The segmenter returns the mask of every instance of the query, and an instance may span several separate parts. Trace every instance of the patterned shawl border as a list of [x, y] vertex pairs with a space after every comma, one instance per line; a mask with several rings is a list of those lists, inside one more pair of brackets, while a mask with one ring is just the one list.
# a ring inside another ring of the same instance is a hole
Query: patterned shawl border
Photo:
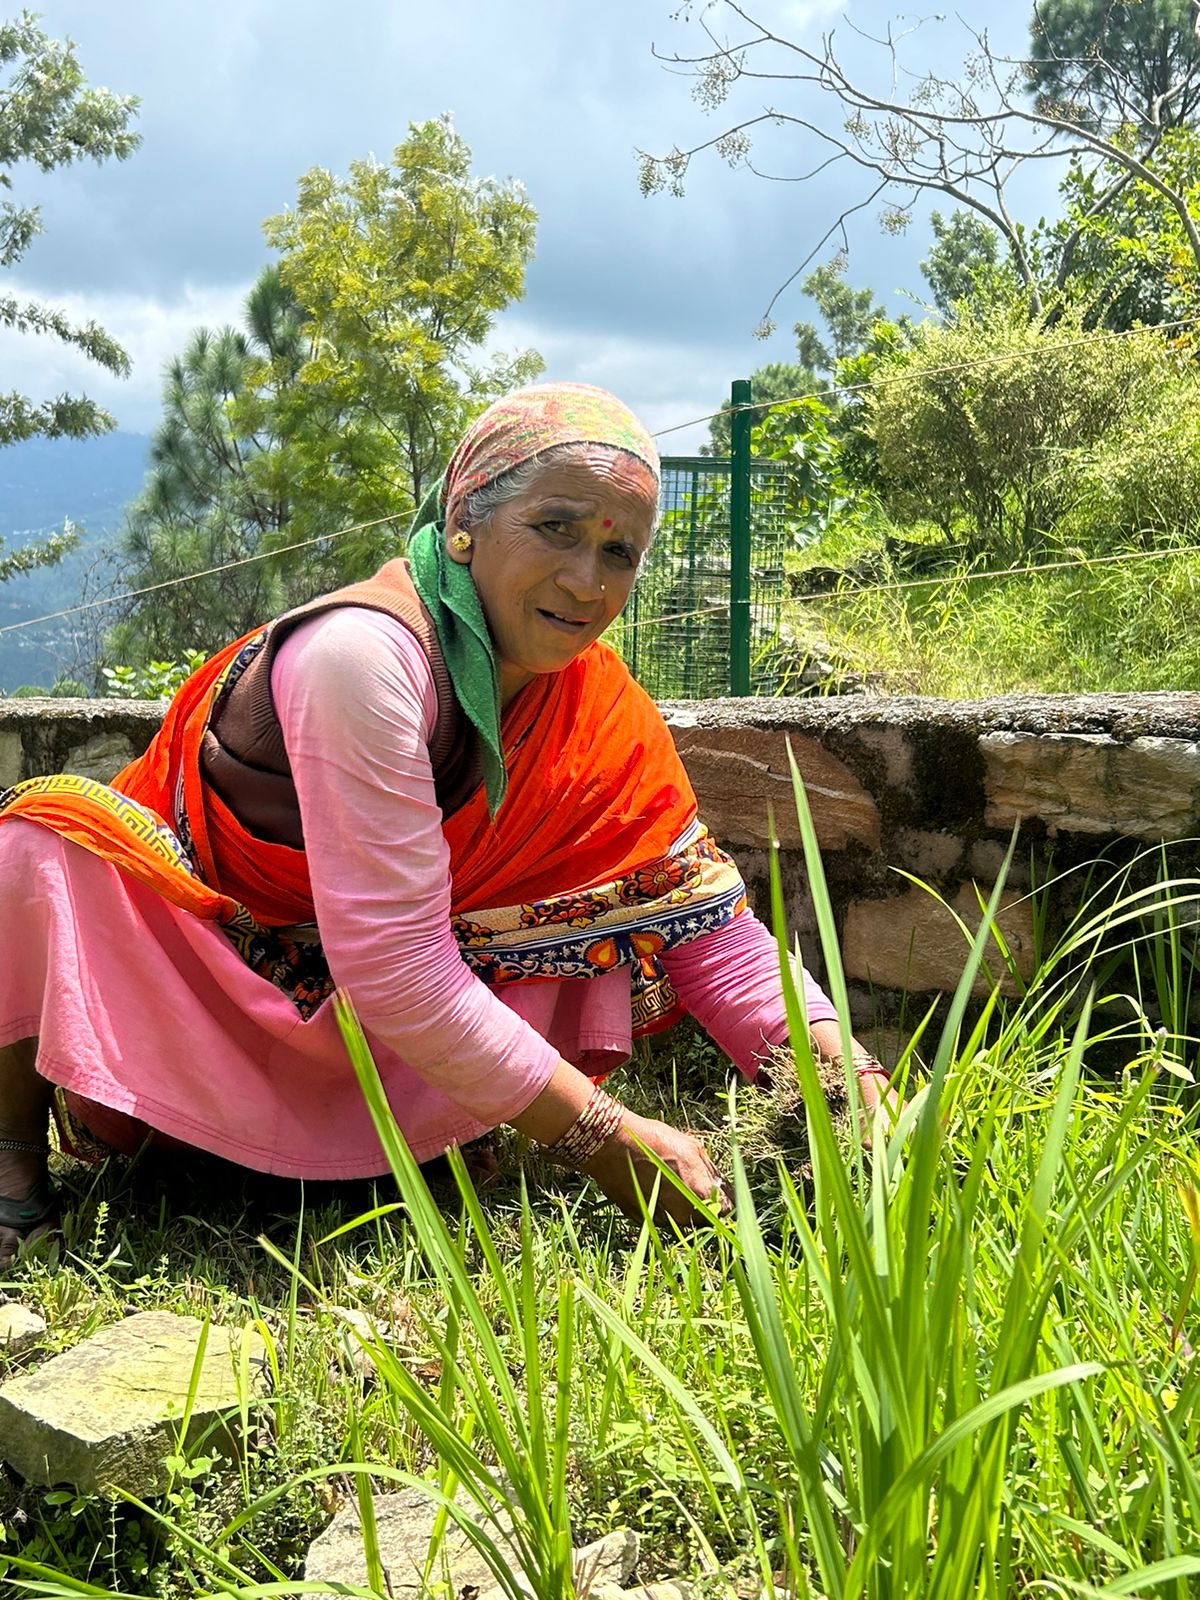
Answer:
[[100, 781], [69, 772], [27, 779], [0, 793], [0, 813], [25, 797], [78, 797], [88, 800], [107, 813], [134, 838], [146, 846], [169, 867], [175, 867], [194, 878], [195, 874], [187, 855], [174, 831], [152, 811]]

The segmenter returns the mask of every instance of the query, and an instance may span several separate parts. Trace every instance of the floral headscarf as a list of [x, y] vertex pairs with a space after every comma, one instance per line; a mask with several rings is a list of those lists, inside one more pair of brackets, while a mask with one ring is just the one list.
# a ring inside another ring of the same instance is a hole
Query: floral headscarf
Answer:
[[466, 496], [547, 449], [566, 444], [589, 443], [606, 445], [624, 450], [644, 462], [657, 479], [659, 475], [659, 456], [652, 437], [626, 405], [606, 390], [585, 384], [563, 382], [534, 385], [515, 391], [494, 403], [476, 419], [452, 455], [444, 476], [440, 506], [445, 522], [452, 519]]

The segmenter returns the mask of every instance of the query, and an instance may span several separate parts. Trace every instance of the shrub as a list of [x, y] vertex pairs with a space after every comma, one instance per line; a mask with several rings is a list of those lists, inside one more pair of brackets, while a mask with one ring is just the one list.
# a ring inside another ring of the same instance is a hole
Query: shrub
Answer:
[[1156, 545], [1173, 539], [1193, 541], [1200, 531], [1200, 377], [1190, 371], [1156, 395], [1154, 404], [1104, 441], [1078, 463], [1079, 501], [1061, 531], [1071, 541], [1094, 551], [1123, 543]]
[[916, 331], [912, 352], [899, 351], [879, 369], [880, 384], [869, 397], [870, 430], [877, 447], [881, 490], [890, 513], [902, 522], [932, 519], [948, 537], [959, 533], [971, 554], [1030, 553], [1041, 546], [1057, 521], [1077, 506], [1086, 491], [1083, 470], [1089, 454], [1115, 441], [1130, 423], [1150, 415], [1176, 381], [1176, 358], [1160, 335], [1148, 330], [1120, 338], [1085, 333], [1082, 308], [1067, 306], [1034, 319], [1016, 295], [972, 311], [964, 306], [953, 328], [926, 324]]

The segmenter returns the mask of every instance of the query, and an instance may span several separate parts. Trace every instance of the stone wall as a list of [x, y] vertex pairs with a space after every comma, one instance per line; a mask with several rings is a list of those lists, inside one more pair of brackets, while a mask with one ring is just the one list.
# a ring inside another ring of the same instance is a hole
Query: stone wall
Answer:
[[[837, 916], [855, 1020], [863, 1026], [896, 1017], [905, 993], [920, 1000], [907, 1011], [914, 1022], [931, 996], [954, 988], [969, 946], [957, 917], [975, 932], [1017, 823], [1021, 834], [996, 919], [1018, 972], [1030, 974], [1040, 938], [1050, 942], [1076, 912], [1083, 896], [1128, 867], [1144, 882], [1158, 871], [1160, 841], [1172, 841], [1172, 870], [1194, 874], [1200, 862], [1200, 693], [1158, 693], [1137, 696], [1077, 695], [1007, 696], [980, 702], [868, 697], [675, 703], [663, 707], [713, 830], [737, 854], [758, 905], [766, 905], [767, 859], [762, 847], [770, 806], [780, 841], [790, 923], [815, 954], [815, 926], [804, 878], [787, 755], [789, 740], [805, 784]], [[993, 944], [989, 964], [994, 977], [1008, 971]], [[1055, 886], [1042, 897], [1029, 892], [1053, 878]]]
[[[993, 887], [1015, 822], [1021, 823], [1020, 845], [998, 920], [1018, 968], [1029, 971], [1035, 952], [1035, 903], [1027, 891], [1056, 874], [1100, 858], [1099, 878], [1124, 866], [1161, 841], [1191, 841], [1200, 833], [1200, 693], [1164, 693], [1135, 696], [1012, 696], [973, 702], [857, 697], [667, 703], [663, 710], [700, 798], [701, 815], [739, 860], [759, 909], [766, 910], [768, 817], [772, 816], [779, 837], [788, 914], [818, 973], [812, 905], [806, 886], [787, 757], [789, 739], [806, 786], [837, 916], [857, 1022], [894, 1015], [899, 994], [930, 995], [954, 986], [967, 944], [950, 910], [903, 875], [911, 874], [930, 886], [969, 924], [978, 921], [978, 897]], [[0, 700], [0, 787], [35, 774], [65, 769], [104, 779], [145, 746], [162, 713], [157, 705], [105, 701]], [[1065, 878], [1039, 912], [1051, 935], [1075, 910], [1082, 873]], [[1177, 870], [1197, 871], [1200, 848], [1185, 842], [1172, 852]]]

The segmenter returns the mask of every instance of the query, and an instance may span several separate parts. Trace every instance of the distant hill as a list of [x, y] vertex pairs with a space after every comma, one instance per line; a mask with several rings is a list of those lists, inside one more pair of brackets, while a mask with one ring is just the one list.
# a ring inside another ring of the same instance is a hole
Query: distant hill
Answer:
[[[83, 440], [37, 438], [0, 449], [0, 533], [7, 553], [60, 528], [67, 517], [81, 528], [81, 545], [60, 564], [0, 583], [0, 626], [76, 605], [112, 577], [111, 551], [125, 506], [140, 491], [148, 466], [150, 436], [117, 432]], [[63, 671], [78, 671], [79, 661], [88, 659], [103, 611], [11, 633], [0, 633], [0, 690], [8, 691], [27, 683], [47, 685]]]

